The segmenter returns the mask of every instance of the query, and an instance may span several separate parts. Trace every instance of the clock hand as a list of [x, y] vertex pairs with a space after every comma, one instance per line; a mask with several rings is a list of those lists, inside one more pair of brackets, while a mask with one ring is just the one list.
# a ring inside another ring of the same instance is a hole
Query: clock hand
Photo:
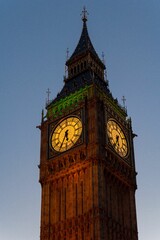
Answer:
[[64, 142], [65, 138], [65, 135], [60, 146], [59, 150], [60, 150]]
[[68, 142], [68, 130], [69, 132], [68, 128], [65, 132], [65, 137]]
[[116, 146], [118, 144], [119, 147], [119, 135], [116, 135]]
[[61, 144], [59, 150], [61, 149], [65, 139], [68, 141], [68, 128], [65, 132], [65, 134]]

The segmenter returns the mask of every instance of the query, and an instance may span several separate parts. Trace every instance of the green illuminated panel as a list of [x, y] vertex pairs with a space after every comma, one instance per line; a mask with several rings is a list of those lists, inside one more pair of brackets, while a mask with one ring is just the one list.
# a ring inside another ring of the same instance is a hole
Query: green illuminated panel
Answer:
[[68, 96], [64, 98], [59, 100], [59, 101], [55, 103], [50, 105], [47, 109], [47, 118], [51, 117], [56, 117], [62, 114], [63, 110], [70, 108], [74, 105], [74, 107], [81, 101], [85, 99], [85, 97], [89, 95], [89, 91], [88, 91], [90, 87], [89, 86], [85, 86], [87, 87], [83, 88], [76, 92], [71, 94]]

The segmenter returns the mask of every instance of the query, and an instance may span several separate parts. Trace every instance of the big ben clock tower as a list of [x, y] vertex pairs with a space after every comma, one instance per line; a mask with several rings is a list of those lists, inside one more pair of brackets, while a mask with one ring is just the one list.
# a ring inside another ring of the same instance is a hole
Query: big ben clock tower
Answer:
[[105, 66], [98, 56], [93, 46], [88, 33], [87, 26], [87, 13], [84, 7], [82, 14], [83, 27], [79, 42], [73, 53], [66, 63], [68, 74], [64, 81], [64, 86], [56, 98], [49, 103], [46, 108], [46, 115], [42, 114], [42, 121], [39, 127], [41, 131], [40, 176], [40, 181], [42, 190], [41, 209], [41, 221], [40, 240], [138, 240], [135, 199], [136, 183], [136, 176], [133, 143], [133, 136], [131, 121], [128, 117], [125, 108], [121, 107], [116, 99], [114, 99], [109, 89], [107, 82], [104, 77]]

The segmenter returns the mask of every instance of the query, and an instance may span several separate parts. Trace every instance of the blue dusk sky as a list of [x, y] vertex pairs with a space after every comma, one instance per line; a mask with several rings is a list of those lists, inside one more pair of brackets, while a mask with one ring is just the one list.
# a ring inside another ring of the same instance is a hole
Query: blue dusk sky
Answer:
[[40, 233], [40, 212], [41, 190], [39, 182], [39, 171], [38, 167], [40, 155], [40, 131], [35, 127], [41, 123], [41, 112], [45, 105], [47, 96], [46, 92], [49, 87], [51, 92], [50, 99], [54, 99], [63, 86], [63, 78], [65, 71], [66, 50], [68, 47], [70, 56], [77, 45], [82, 29], [81, 12], [85, 4], [89, 13], [87, 25], [90, 37], [95, 48], [100, 57], [104, 51], [110, 89], [114, 97], [118, 99], [120, 103], [123, 95], [125, 96], [128, 115], [132, 117], [133, 129], [138, 136], [134, 139], [138, 189], [136, 193], [138, 228], [140, 240], [160, 240], [160, 234], [160, 116], [160, 0], [85, 0], [0, 0], [0, 103], [1, 107], [0, 112], [0, 214], [0, 239], [7, 240], [38, 240]]

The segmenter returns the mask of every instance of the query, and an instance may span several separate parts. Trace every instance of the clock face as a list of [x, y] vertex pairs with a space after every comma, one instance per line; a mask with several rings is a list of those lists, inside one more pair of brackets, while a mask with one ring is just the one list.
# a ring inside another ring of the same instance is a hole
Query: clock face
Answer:
[[124, 133], [119, 125], [113, 120], [109, 120], [107, 124], [107, 129], [108, 137], [110, 141], [110, 142], [114, 148], [117, 153], [122, 157], [126, 157], [128, 152], [128, 146], [126, 138], [124, 134]]
[[82, 131], [82, 124], [81, 120], [77, 117], [73, 116], [71, 116], [58, 123], [53, 132], [51, 136], [51, 145], [54, 150], [58, 152], [63, 152], [70, 149], [78, 140], [80, 138]]

